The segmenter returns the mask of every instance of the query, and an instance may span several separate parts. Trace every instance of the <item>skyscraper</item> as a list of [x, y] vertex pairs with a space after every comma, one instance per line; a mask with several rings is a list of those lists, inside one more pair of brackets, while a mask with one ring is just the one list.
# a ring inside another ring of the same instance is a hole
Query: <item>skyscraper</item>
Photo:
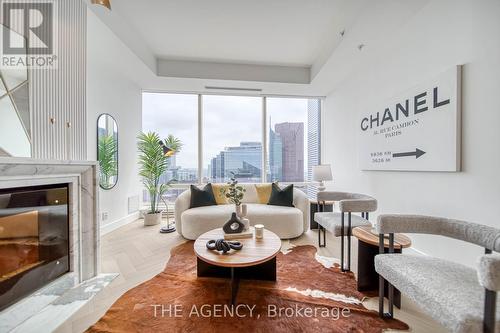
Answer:
[[262, 144], [259, 142], [241, 142], [239, 146], [231, 147], [227, 147], [211, 160], [209, 167], [209, 170], [211, 181], [218, 182], [224, 182], [234, 175], [239, 181], [246, 182], [244, 181], [252, 182], [259, 181], [261, 177], [262, 151]]
[[269, 135], [269, 169], [268, 180], [272, 182], [277, 181], [282, 181], [283, 152], [283, 146], [282, 141], [279, 135], [271, 128]]
[[287, 122], [285, 123], [280, 123], [275, 125], [275, 132], [280, 138], [282, 146], [282, 174], [281, 181], [286, 182], [304, 182], [304, 123], [291, 123]]

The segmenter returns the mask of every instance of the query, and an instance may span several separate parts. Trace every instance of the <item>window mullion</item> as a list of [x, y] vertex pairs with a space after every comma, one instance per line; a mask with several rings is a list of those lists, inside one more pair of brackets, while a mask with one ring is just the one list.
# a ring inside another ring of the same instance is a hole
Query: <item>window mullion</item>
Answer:
[[266, 170], [267, 162], [267, 146], [268, 148], [267, 142], [268, 138], [267, 131], [267, 99], [266, 97], [262, 97], [262, 154], [261, 177], [261, 182], [266, 184], [267, 180], [267, 168]]
[[203, 105], [202, 107], [203, 100], [203, 96], [200, 94], [198, 94], [198, 120], [197, 124], [198, 138], [198, 171], [197, 169], [198, 177], [198, 183], [202, 185], [203, 177]]

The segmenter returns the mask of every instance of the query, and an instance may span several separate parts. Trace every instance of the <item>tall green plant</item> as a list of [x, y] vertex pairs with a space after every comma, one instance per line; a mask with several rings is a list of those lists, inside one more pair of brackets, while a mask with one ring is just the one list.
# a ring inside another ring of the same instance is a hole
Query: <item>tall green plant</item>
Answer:
[[100, 169], [100, 185], [105, 189], [111, 188], [113, 184], [110, 183], [112, 177], [117, 175], [117, 152], [118, 146], [116, 140], [113, 135], [109, 135], [100, 137], [98, 143], [98, 158]]
[[[162, 195], [166, 193], [172, 184], [173, 180], [160, 184], [160, 178], [168, 168], [169, 164], [169, 158], [180, 150], [182, 146], [181, 141], [170, 134], [163, 142], [157, 133], [151, 132], [139, 134], [138, 139], [139, 163], [139, 174], [145, 187], [149, 194], [150, 198], [150, 213], [158, 213], [159, 201]], [[171, 153], [165, 155], [164, 147], [169, 148]]]
[[158, 201], [161, 195], [163, 195], [168, 189], [168, 184], [160, 184], [160, 177], [168, 169], [168, 158], [164, 155], [159, 134], [152, 132], [138, 134], [138, 141], [139, 161], [139, 174], [141, 177], [144, 185], [150, 196], [150, 213], [158, 213]]

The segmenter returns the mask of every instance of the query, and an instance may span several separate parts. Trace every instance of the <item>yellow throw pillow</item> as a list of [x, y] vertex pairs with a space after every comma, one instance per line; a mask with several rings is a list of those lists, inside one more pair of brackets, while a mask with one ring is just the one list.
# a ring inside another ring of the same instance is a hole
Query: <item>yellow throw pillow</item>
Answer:
[[223, 205], [228, 204], [227, 199], [221, 192], [221, 189], [225, 187], [227, 185], [223, 184], [212, 184], [212, 188], [213, 192], [217, 205]]
[[255, 184], [256, 192], [257, 190], [258, 202], [261, 204], [267, 204], [269, 201], [272, 191], [272, 185], [273, 184], [270, 183], [266, 184]]

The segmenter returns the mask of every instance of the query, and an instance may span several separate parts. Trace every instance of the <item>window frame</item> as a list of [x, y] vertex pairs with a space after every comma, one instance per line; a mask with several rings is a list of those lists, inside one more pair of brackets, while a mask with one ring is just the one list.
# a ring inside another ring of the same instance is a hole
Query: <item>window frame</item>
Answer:
[[[319, 140], [320, 150], [319, 163], [321, 164], [322, 158], [323, 130], [324, 96], [281, 95], [247, 94], [219, 93], [212, 93], [208, 92], [202, 93], [191, 92], [147, 90], [143, 90], [141, 94], [148, 93], [181, 94], [188, 95], [198, 95], [197, 130], [198, 158], [197, 162], [198, 169], [197, 171], [198, 181], [196, 185], [204, 185], [203, 178], [203, 119], [204, 115], [203, 108], [203, 96], [208, 95], [224, 96], [247, 97], [256, 97], [261, 98], [262, 104], [261, 110], [262, 124], [262, 147], [261, 183], [268, 183], [267, 175], [269, 135], [267, 129], [268, 122], [267, 117], [268, 113], [267, 108], [267, 98], [281, 98], [288, 99], [292, 98], [303, 99], [314, 99], [318, 100], [320, 104], [319, 117]], [[303, 182], [279, 182], [284, 185], [293, 184], [299, 186], [305, 186], [311, 184], [311, 181], [306, 180]], [[187, 189], [192, 184], [174, 184], [170, 187], [180, 189]]]

